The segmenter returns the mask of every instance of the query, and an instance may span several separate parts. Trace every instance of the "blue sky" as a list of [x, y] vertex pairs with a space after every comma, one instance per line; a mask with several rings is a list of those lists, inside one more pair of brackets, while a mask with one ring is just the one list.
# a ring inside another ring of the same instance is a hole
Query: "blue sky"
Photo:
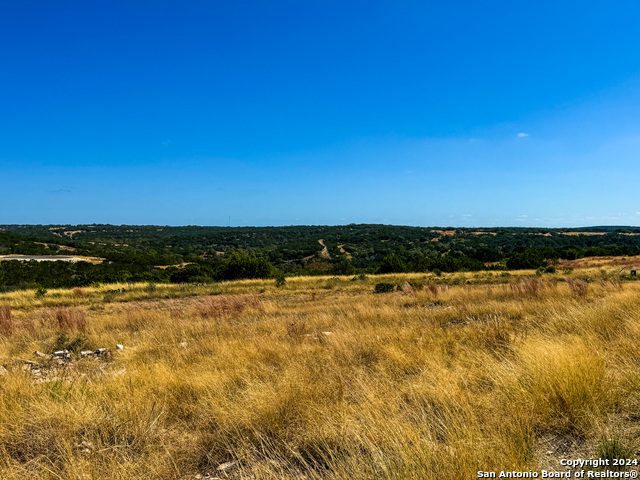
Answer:
[[246, 225], [379, 223], [433, 226], [533, 226], [640, 225], [640, 141], [640, 2], [483, 2], [183, 1], [64, 1], [0, 0], [0, 176], [0, 223], [93, 223], [186, 225]]

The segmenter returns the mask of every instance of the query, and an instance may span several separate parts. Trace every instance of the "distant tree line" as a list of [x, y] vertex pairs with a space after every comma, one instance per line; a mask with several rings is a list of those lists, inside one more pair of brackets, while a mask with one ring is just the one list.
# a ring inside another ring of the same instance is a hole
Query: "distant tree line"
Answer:
[[[147, 281], [181, 283], [202, 283], [245, 278], [267, 278], [282, 275], [348, 275], [364, 273], [419, 272], [438, 271], [447, 272], [535, 268], [546, 267], [561, 259], [571, 260], [591, 256], [620, 256], [640, 254], [640, 229], [633, 227], [592, 227], [578, 230], [515, 228], [468, 229], [405, 227], [374, 225], [267, 227], [179, 227], [88, 225], [71, 226], [37, 225], [1, 225], [0, 230], [0, 254], [57, 255], [77, 255], [103, 258], [102, 263], [34, 262], [0, 261], [0, 288], [30, 288], [35, 285], [51, 288], [89, 285], [95, 283]], [[328, 249], [331, 259], [321, 257], [320, 237]]]

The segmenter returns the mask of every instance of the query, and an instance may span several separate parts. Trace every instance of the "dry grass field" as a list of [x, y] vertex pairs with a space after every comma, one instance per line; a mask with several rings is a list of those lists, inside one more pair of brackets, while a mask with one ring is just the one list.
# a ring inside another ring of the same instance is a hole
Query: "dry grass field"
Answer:
[[[510, 274], [394, 275], [364, 278], [289, 278], [281, 289], [271, 279], [198, 286], [152, 285], [112, 285], [95, 288], [52, 291], [37, 297], [33, 291], [0, 294], [0, 443], [0, 479], [349, 479], [473, 479], [479, 471], [559, 469], [559, 458], [636, 456], [640, 442], [640, 283], [617, 277], [618, 267], [540, 276], [525, 271]], [[374, 285], [382, 280], [405, 286], [394, 293], [374, 294]]]

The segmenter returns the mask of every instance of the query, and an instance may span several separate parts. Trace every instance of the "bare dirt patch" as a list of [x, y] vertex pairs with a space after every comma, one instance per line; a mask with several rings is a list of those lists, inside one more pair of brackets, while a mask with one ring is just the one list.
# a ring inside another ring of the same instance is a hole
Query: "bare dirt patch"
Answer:
[[328, 249], [325, 245], [322, 238], [318, 240], [319, 243], [323, 248], [321, 252], [321, 255], [322, 257], [327, 259], [331, 259]]
[[344, 249], [344, 244], [341, 244], [337, 246], [339, 248], [340, 252], [346, 255], [348, 259], [350, 259], [352, 258], [352, 254], [348, 252]]
[[564, 268], [582, 269], [587, 268], [613, 266], [624, 268], [631, 268], [640, 266], [640, 256], [617, 257], [611, 256], [596, 256], [594, 257], [586, 257], [574, 260], [560, 260], [559, 265]]

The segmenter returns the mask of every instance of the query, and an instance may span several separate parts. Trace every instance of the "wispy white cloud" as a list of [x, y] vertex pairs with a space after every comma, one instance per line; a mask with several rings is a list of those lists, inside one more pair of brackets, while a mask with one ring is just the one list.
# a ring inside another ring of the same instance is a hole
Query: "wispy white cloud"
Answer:
[[529, 135], [529, 134], [521, 132], [516, 135], [521, 138], [528, 137]]

